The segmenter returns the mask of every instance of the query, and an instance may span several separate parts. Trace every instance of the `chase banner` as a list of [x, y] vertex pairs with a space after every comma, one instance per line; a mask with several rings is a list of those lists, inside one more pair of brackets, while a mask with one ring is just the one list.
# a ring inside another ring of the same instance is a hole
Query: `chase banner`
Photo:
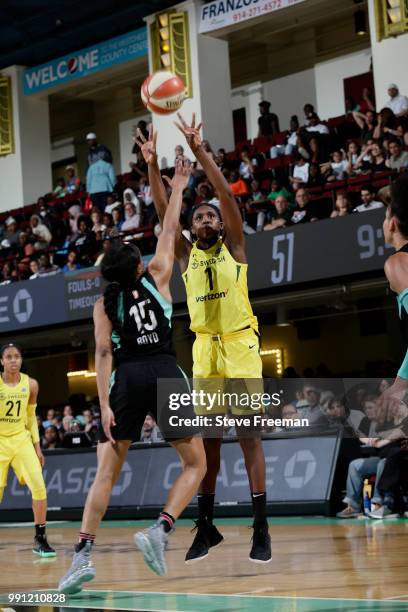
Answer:
[[34, 94], [95, 73], [146, 55], [148, 50], [147, 41], [147, 31], [144, 27], [139, 29], [59, 58], [36, 67], [25, 69], [23, 77], [23, 91], [25, 95]]
[[214, 0], [216, 1], [204, 4], [201, 9], [199, 32], [204, 33], [219, 29], [245, 21], [253, 18], [260, 17], [277, 10], [287, 8], [305, 0]]

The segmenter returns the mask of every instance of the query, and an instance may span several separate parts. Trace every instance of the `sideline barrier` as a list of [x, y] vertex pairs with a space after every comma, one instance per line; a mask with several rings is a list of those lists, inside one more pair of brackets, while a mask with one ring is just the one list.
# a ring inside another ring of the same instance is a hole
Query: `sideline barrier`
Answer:
[[[300, 514], [311, 513], [328, 514], [332, 484], [342, 435], [336, 433], [329, 435], [298, 437], [282, 434], [270, 436], [263, 441], [266, 460], [266, 472], [268, 511], [277, 514]], [[165, 444], [155, 445], [135, 445], [131, 447], [110, 501], [110, 517], [142, 518], [157, 515], [157, 509], [163, 506], [172, 483], [179, 473], [180, 465], [175, 450]], [[49, 519], [79, 518], [96, 471], [96, 453], [93, 449], [45, 451], [46, 461], [44, 472], [48, 495]], [[217, 483], [217, 514], [225, 516], [251, 514], [251, 503], [247, 477], [242, 452], [237, 440], [226, 440], [222, 447], [222, 461]], [[31, 496], [27, 488], [19, 485], [11, 468], [0, 509], [0, 521], [18, 520], [24, 517], [31, 521]], [[194, 498], [192, 506], [197, 504]], [[190, 507], [190, 515], [194, 508]]]

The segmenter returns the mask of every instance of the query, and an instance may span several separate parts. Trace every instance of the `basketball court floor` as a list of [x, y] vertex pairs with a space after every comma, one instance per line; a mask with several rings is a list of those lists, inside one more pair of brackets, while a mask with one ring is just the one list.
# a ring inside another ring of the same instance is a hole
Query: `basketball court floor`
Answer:
[[[94, 609], [187, 612], [255, 611], [260, 612], [363, 612], [408, 612], [408, 588], [407, 565], [408, 519], [400, 519], [374, 522], [363, 518], [344, 521], [317, 517], [285, 517], [270, 519], [273, 548], [273, 561], [265, 566], [248, 562], [251, 532], [249, 519], [218, 519], [217, 524], [225, 537], [225, 542], [211, 552], [205, 560], [191, 565], [184, 564], [184, 555], [192, 539], [190, 519], [178, 521], [176, 533], [171, 537], [168, 555], [169, 574], [162, 579], [149, 571], [133, 543], [133, 532], [150, 524], [146, 521], [105, 521], [98, 533], [93, 556], [98, 575], [82, 593], [70, 597], [59, 609], [57, 603], [53, 607], [39, 606], [38, 610]], [[55, 592], [58, 581], [70, 564], [73, 546], [77, 539], [79, 522], [56, 522], [49, 525], [48, 534], [50, 543], [57, 549], [58, 555], [56, 559], [40, 559], [31, 553], [33, 529], [31, 525], [0, 523], [0, 606], [17, 610], [28, 609], [9, 602], [7, 593]]]

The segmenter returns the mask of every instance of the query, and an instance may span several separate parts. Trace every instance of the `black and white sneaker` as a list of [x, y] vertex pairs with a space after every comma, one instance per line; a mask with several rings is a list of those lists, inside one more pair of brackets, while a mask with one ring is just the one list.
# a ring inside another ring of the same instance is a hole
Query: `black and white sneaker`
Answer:
[[35, 537], [32, 552], [42, 557], [55, 557], [56, 553], [54, 549], [50, 546], [45, 535], [40, 537]]
[[267, 524], [259, 526], [253, 526], [254, 531], [252, 541], [252, 547], [249, 556], [249, 560], [255, 563], [269, 563], [272, 559], [271, 544], [271, 540]]
[[192, 544], [187, 553], [184, 561], [188, 564], [201, 560], [208, 556], [209, 549], [216, 546], [222, 542], [224, 538], [215, 526], [211, 524], [211, 525], [205, 520], [199, 520], [195, 521], [196, 525], [192, 531], [196, 530], [196, 534]]

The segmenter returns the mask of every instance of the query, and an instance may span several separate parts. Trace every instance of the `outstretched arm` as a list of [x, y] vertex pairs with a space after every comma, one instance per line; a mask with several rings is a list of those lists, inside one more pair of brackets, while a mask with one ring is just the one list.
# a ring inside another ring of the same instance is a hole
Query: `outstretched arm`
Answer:
[[167, 193], [161, 177], [157, 159], [156, 140], [157, 142], [157, 132], [153, 130], [152, 125], [149, 130], [149, 137], [147, 141], [141, 130], [137, 128], [137, 136], [135, 139], [136, 144], [140, 147], [142, 153], [145, 160], [148, 165], [148, 174], [150, 187], [155, 208], [160, 220], [160, 223], [163, 227], [163, 221], [168, 203]]
[[173, 268], [176, 241], [179, 233], [179, 220], [181, 211], [183, 192], [187, 185], [191, 171], [190, 161], [186, 161], [178, 160], [176, 164], [175, 173], [172, 183], [172, 191], [169, 204], [166, 211], [163, 222], [162, 230], [157, 243], [155, 255], [149, 263], [148, 268], [152, 274], [161, 293], [170, 301], [171, 299], [169, 288], [169, 283]]
[[[137, 131], [137, 137], [135, 141], [139, 146], [146, 162], [148, 165], [148, 176], [153, 202], [158, 215], [161, 227], [163, 228], [164, 220], [168, 204], [168, 198], [166, 189], [163, 182], [158, 164], [156, 147], [157, 133], [151, 126], [149, 132], [149, 139], [147, 140], [139, 129]], [[176, 257], [183, 272], [186, 266], [185, 263], [188, 259], [191, 246], [183, 235], [181, 226], [179, 226], [176, 238], [175, 251]]]
[[218, 193], [220, 200], [221, 212], [227, 240], [231, 248], [234, 258], [243, 263], [246, 263], [245, 248], [245, 244], [242, 219], [239, 208], [228, 183], [213, 159], [202, 147], [202, 142], [200, 134], [201, 123], [195, 128], [195, 113], [190, 127], [183, 118], [180, 113], [177, 114], [180, 122], [175, 124], [186, 138], [188, 144], [202, 166], [209, 180]]

